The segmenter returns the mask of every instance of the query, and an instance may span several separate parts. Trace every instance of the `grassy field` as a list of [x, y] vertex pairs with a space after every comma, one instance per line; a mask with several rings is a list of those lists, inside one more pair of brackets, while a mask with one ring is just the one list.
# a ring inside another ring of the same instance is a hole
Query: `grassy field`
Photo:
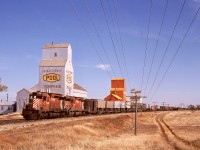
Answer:
[[0, 149], [5, 150], [13, 149], [16, 150], [36, 150], [40, 149], [45, 150], [45, 149], [56, 150], [66, 149], [75, 150], [89, 149], [94, 150], [110, 150], [115, 149], [119, 150], [146, 149], [158, 150], [181, 149], [200, 149], [200, 111], [190, 112], [192, 111], [178, 111], [174, 112], [148, 112], [138, 113], [138, 135], [134, 136], [134, 113], [118, 114], [114, 114], [103, 116], [90, 116], [70, 118], [64, 118], [35, 121], [25, 121], [18, 115], [4, 116], [0, 116]]

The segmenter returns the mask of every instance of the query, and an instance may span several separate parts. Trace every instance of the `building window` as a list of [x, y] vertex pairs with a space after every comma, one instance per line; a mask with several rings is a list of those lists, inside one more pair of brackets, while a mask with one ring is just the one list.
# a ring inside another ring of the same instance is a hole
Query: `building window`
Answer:
[[57, 57], [57, 53], [54, 53], [54, 57]]
[[10, 110], [10, 107], [8, 105], [8, 110]]
[[3, 106], [1, 106], [1, 110], [3, 110]]

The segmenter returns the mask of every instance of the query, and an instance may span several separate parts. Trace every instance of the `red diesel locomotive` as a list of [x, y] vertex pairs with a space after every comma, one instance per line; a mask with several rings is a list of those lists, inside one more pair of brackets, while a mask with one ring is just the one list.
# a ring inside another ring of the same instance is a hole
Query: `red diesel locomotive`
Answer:
[[83, 114], [85, 112], [83, 109], [83, 100], [82, 98], [66, 96], [65, 97], [59, 94], [50, 93], [42, 92], [33, 92], [29, 97], [29, 101], [26, 105], [22, 112], [23, 117], [28, 120], [30, 119], [37, 120], [35, 119], [50, 118], [67, 116], [72, 114], [75, 115], [81, 113]]

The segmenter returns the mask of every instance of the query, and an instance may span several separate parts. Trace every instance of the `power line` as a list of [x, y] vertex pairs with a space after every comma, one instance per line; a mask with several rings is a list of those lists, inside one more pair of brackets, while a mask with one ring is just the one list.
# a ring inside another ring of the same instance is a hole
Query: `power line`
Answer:
[[112, 66], [109, 58], [107, 53], [105, 49], [105, 47], [102, 41], [99, 33], [95, 22], [92, 16], [91, 12], [87, 3], [87, 0], [85, 0], [84, 3], [88, 13], [91, 21], [93, 25], [96, 32], [98, 38], [100, 42], [103, 49], [103, 51], [106, 56], [108, 62], [111, 66], [112, 73], [113, 73], [116, 78], [116, 76], [115, 72]]
[[167, 73], [172, 65], [172, 64], [174, 61], [181, 47], [181, 46], [183, 43], [186, 37], [189, 32], [189, 31], [195, 20], [200, 10], [200, 6], [195, 14], [194, 19], [193, 17], [192, 21], [189, 26], [182, 40], [175, 53], [175, 54], [172, 59], [169, 65], [164, 74], [157, 87], [153, 95], [152, 94], [152, 98], [153, 98], [159, 88], [165, 77]]
[[124, 48], [122, 39], [121, 32], [119, 25], [119, 22], [117, 10], [115, 0], [113, 0], [113, 3], [116, 16], [117, 24], [118, 31], [120, 39], [121, 49], [122, 47], [121, 51], [122, 49], [123, 58], [125, 66], [125, 69], [128, 81], [130, 89], [132, 89], [131, 86], [131, 84], [129, 83], [131, 83], [128, 73], [127, 65], [124, 52]]
[[156, 45], [154, 51], [152, 60], [150, 68], [148, 75], [148, 77], [146, 85], [144, 92], [144, 96], [145, 95], [148, 84], [150, 77], [153, 65], [155, 57], [157, 50], [158, 42], [160, 38], [160, 35], [162, 30], [164, 19], [165, 17], [168, 4], [168, 0], [166, 2], [164, 13], [162, 18], [161, 25], [159, 31], [158, 37], [156, 43]]
[[[107, 58], [107, 59], [109, 62], [111, 64], [107, 54], [105, 50], [104, 44], [103, 43], [100, 37], [100, 35], [97, 29], [96, 24], [93, 18], [90, 10], [87, 3], [87, 0], [83, 1], [85, 2], [85, 6], [90, 17], [90, 21], [91, 20], [97, 34], [97, 38], [98, 37], [100, 41], [105, 54], [106, 54]], [[115, 29], [114, 22], [112, 15], [113, 17], [112, 13], [110, 6], [109, 4], [109, 9], [112, 19], [112, 21], [114, 29]], [[114, 70], [113, 71], [113, 72], [116, 78], [116, 76]], [[115, 33], [117, 33], [116, 30], [115, 31]], [[116, 35], [117, 38], [117, 34]]]
[[[111, 6], [110, 5], [110, 1], [107, 1], [108, 5], [108, 10], [110, 14], [111, 18], [111, 21], [113, 26], [114, 32], [114, 34], [116, 38], [117, 49], [118, 47], [120, 50], [120, 46], [118, 41], [118, 37], [115, 24], [117, 23], [114, 22], [114, 18], [113, 15], [114, 17]], [[121, 54], [120, 53], [120, 55], [121, 55]]]
[[151, 18], [152, 6], [152, 0], [151, 1], [150, 6], [150, 10], [148, 22], [148, 27], [147, 36], [146, 45], [144, 58], [144, 62], [142, 76], [141, 89], [142, 92], [143, 84], [144, 77], [146, 62], [146, 56], [148, 43], [149, 37], [150, 23]]
[[[113, 26], [116, 38], [117, 48], [118, 46], [119, 50], [121, 50], [122, 55], [124, 64], [125, 65], [126, 73], [128, 81], [129, 88], [131, 89], [130, 82], [128, 74], [127, 69], [125, 58], [124, 51], [123, 47], [122, 40], [120, 32], [119, 24], [117, 14], [115, 3], [113, 3], [114, 8], [115, 12], [113, 14], [112, 11], [109, 1], [106, 2], [108, 2], [108, 6], [111, 17], [111, 19]], [[116, 23], [118, 31], [118, 34], [117, 33], [114, 21], [114, 17], [116, 19]], [[119, 35], [119, 38], [120, 42], [118, 42], [118, 37], [117, 35]], [[121, 45], [121, 49], [120, 47]]]
[[102, 0], [100, 0], [101, 5], [104, 15], [106, 22], [109, 32], [110, 37], [111, 39], [115, 54], [117, 60], [121, 73], [122, 77], [123, 75], [123, 73], [119, 60], [116, 49], [113, 38], [112, 37], [111, 31], [109, 26], [108, 21], [105, 10], [104, 6], [102, 2]]
[[184, 0], [184, 2], [182, 6], [179, 14], [177, 20], [173, 29], [173, 31], [171, 35], [168, 43], [163, 56], [160, 64], [158, 69], [156, 73], [156, 75], [151, 86], [150, 91], [148, 95], [149, 98], [149, 94], [150, 95], [156, 80], [160, 71], [160, 70], [165, 58], [168, 51], [169, 46], [171, 42], [173, 36], [177, 26], [181, 15], [185, 4], [186, 0]]
[[[72, 6], [75, 12], [77, 18], [79, 22], [84, 30], [90, 41], [92, 45], [95, 50], [95, 51], [97, 54], [100, 60], [104, 66], [105, 68], [105, 64], [98, 51], [94, 43], [87, 30], [84, 24], [81, 19], [81, 17], [80, 17], [76, 8], [73, 2], [73, 0], [70, 0]], [[112, 78], [108, 70], [106, 70], [108, 74], [109, 77]]]

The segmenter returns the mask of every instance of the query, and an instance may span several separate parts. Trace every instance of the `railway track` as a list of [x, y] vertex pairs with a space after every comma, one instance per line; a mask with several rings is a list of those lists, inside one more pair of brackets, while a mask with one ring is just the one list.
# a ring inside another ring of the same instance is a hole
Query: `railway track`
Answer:
[[157, 115], [156, 117], [156, 121], [166, 142], [174, 149], [179, 150], [190, 150], [188, 149], [193, 150], [199, 150], [200, 148], [200, 147], [192, 144], [191, 142], [184, 139], [177, 135], [164, 120], [165, 115], [169, 114], [169, 112], [165, 113], [162, 113]]

